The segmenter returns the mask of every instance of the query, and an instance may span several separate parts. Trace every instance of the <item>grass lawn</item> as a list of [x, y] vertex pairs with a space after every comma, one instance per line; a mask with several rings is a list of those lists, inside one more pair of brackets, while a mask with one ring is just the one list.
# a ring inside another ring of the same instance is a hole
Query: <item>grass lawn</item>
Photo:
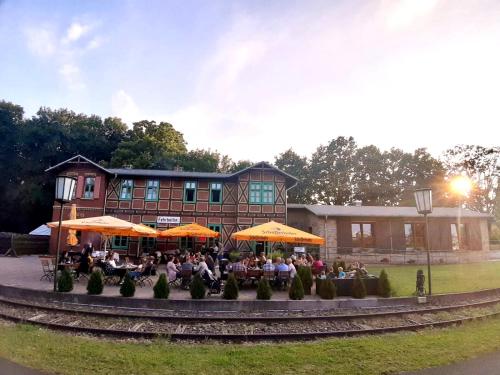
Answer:
[[[432, 290], [433, 294], [471, 291], [495, 288], [500, 288], [500, 262], [484, 262], [482, 263], [459, 264], [445, 265], [431, 265], [432, 283]], [[415, 290], [416, 278], [417, 269], [422, 269], [427, 277], [427, 265], [403, 265], [399, 266], [388, 265], [384, 266], [378, 265], [368, 266], [369, 272], [373, 274], [378, 275], [383, 267], [388, 273], [391, 285], [395, 291], [397, 296], [408, 296], [413, 294]], [[427, 287], [427, 280], [426, 278], [426, 289]]]
[[472, 322], [458, 327], [387, 335], [323, 340], [311, 343], [251, 344], [236, 345], [211, 343], [195, 344], [176, 344], [160, 339], [150, 342], [117, 342], [51, 332], [31, 326], [0, 325], [0, 356], [30, 367], [58, 374], [149, 374], [253, 374], [351, 374], [391, 374], [459, 361], [500, 349], [500, 318], [492, 318], [478, 322]]

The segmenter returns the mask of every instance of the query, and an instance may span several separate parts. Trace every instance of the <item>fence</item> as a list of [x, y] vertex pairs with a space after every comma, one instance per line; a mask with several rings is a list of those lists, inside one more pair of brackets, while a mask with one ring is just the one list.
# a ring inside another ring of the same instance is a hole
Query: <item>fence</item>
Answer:
[[[424, 250], [403, 250], [375, 249], [345, 248], [329, 247], [323, 255], [327, 261], [340, 260], [350, 263], [357, 261], [364, 263], [371, 264], [427, 264], [427, 252]], [[493, 253], [489, 251], [450, 251], [439, 251], [431, 250], [430, 255], [431, 263], [436, 264], [467, 263], [478, 262], [487, 260], [491, 258]]]
[[5, 255], [10, 249], [14, 250], [10, 254], [24, 255], [39, 254], [47, 254], [49, 249], [49, 236], [36, 236], [25, 234], [21, 234], [4, 232], [0, 232], [0, 255]]

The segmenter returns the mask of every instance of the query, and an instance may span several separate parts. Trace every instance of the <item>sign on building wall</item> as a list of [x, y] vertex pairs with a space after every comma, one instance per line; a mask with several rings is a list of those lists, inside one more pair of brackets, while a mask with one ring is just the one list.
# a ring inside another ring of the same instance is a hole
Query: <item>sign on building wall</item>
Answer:
[[162, 216], [158, 216], [157, 219], [157, 224], [180, 224], [180, 217]]

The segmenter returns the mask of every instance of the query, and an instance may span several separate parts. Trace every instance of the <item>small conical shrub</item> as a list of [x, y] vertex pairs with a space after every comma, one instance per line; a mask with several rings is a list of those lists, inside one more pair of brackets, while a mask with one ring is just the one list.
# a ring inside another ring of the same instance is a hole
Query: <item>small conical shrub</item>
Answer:
[[102, 274], [100, 271], [96, 270], [96, 271], [92, 272], [89, 279], [87, 286], [87, 291], [89, 295], [100, 295], [103, 291], [104, 284]]
[[120, 290], [120, 294], [124, 297], [133, 297], [135, 293], [135, 285], [128, 273], [127, 273], [124, 278], [123, 283], [121, 286]]
[[302, 300], [304, 297], [304, 291], [301, 279], [301, 278], [297, 276], [293, 278], [293, 280], [291, 286], [289, 290], [289, 298], [293, 300]]
[[230, 300], [234, 300], [238, 298], [239, 289], [238, 288], [238, 284], [234, 274], [231, 273], [228, 277], [227, 281], [224, 287], [223, 298], [224, 299]]
[[313, 278], [311, 268], [307, 266], [303, 266], [299, 268], [299, 270], [298, 274], [301, 280], [303, 287], [304, 293], [308, 295], [312, 294], [311, 293], [311, 289], [313, 285]]
[[65, 268], [62, 272], [57, 284], [57, 290], [60, 292], [69, 292], [73, 290], [73, 278], [69, 271]]
[[320, 295], [320, 291], [322, 286], [322, 284], [324, 280], [317, 277], [315, 281], [316, 283], [316, 294], [319, 295]]
[[320, 296], [323, 299], [334, 299], [336, 296], [336, 288], [332, 280], [328, 279], [326, 279], [321, 281]]
[[341, 260], [338, 264], [338, 267], [342, 267], [345, 272], [347, 270], [345, 261]]
[[383, 268], [379, 276], [377, 288], [377, 292], [379, 296], [384, 297], [386, 298], [391, 296], [391, 288], [387, 273]]
[[205, 298], [206, 290], [205, 286], [201, 277], [198, 273], [194, 275], [194, 276], [190, 286], [190, 292], [192, 299], [201, 299]]
[[353, 283], [352, 292], [352, 297], [356, 298], [361, 299], [366, 297], [366, 288], [359, 272], [356, 272], [356, 275]]
[[162, 273], [153, 288], [154, 294], [154, 298], [161, 299], [167, 299], [169, 295], [170, 290], [169, 287], [165, 273]]
[[270, 300], [272, 295], [272, 290], [270, 285], [267, 279], [263, 278], [259, 281], [257, 288], [257, 299], [260, 300]]

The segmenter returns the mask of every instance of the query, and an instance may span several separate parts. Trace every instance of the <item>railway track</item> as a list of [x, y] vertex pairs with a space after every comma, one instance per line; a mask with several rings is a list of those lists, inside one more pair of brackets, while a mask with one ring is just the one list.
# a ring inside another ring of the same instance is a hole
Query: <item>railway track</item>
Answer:
[[413, 331], [431, 327], [441, 327], [460, 324], [469, 321], [500, 315], [500, 299], [493, 298], [476, 301], [465, 304], [441, 306], [413, 306], [371, 309], [367, 312], [354, 311], [346, 312], [330, 311], [310, 313], [298, 312], [271, 312], [266, 317], [252, 314], [217, 316], [202, 313], [198, 315], [175, 315], [171, 312], [141, 309], [111, 308], [115, 311], [109, 311], [109, 307], [70, 304], [62, 306], [58, 304], [35, 305], [31, 303], [0, 298], [0, 318], [19, 323], [27, 323], [61, 331], [104, 336], [147, 339], [163, 337], [175, 340], [260, 341], [309, 340], [318, 338], [375, 334], [403, 331]]

